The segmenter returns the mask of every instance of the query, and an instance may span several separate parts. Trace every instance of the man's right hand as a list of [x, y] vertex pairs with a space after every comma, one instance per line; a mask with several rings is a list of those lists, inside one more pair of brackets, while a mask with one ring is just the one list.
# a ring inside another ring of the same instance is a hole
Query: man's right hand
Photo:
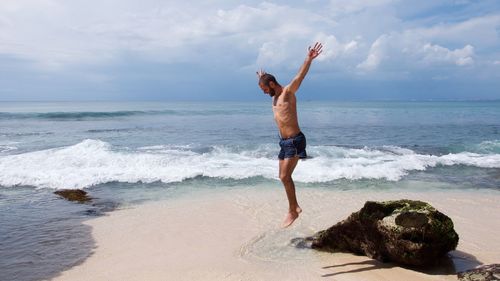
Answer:
[[267, 73], [262, 69], [260, 69], [260, 70], [256, 72], [258, 78], [260, 79], [261, 77], [262, 76]]
[[317, 42], [316, 42], [314, 46], [311, 49], [311, 46], [308, 47], [308, 59], [312, 60], [311, 61], [316, 58], [320, 53], [321, 55], [323, 45], [321, 43]]

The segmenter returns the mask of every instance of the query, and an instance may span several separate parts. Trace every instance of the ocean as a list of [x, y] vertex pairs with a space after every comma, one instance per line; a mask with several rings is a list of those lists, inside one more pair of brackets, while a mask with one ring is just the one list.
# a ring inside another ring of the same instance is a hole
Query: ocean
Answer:
[[[0, 280], [36, 280], [49, 279], [63, 270], [82, 262], [96, 248], [88, 226], [81, 224], [84, 220], [123, 208], [156, 200], [164, 200], [186, 195], [252, 186], [282, 188], [278, 178], [278, 134], [270, 102], [0, 102]], [[466, 190], [475, 193], [500, 191], [500, 101], [474, 102], [337, 102], [303, 101], [298, 100], [299, 123], [307, 139], [308, 158], [299, 163], [294, 174], [297, 188], [356, 190], [381, 190], [394, 189], [426, 192], [430, 190]], [[85, 189], [94, 199], [91, 204], [79, 204], [66, 201], [53, 194], [56, 189]]]

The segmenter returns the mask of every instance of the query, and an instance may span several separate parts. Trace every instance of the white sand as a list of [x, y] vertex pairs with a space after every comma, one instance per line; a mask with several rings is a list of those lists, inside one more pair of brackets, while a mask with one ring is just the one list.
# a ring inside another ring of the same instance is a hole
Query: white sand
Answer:
[[497, 235], [500, 231], [500, 192], [490, 191], [432, 191], [420, 192], [372, 191], [329, 191], [314, 189], [298, 189], [298, 198], [304, 212], [292, 227], [284, 230], [279, 228], [287, 207], [285, 194], [282, 189], [242, 188], [228, 191], [192, 194], [195, 199], [183, 198], [153, 203], [113, 212], [109, 215], [88, 221], [97, 245], [95, 252], [82, 264], [63, 273], [54, 280], [243, 280], [409, 280], [456, 280], [453, 266], [426, 273], [406, 269], [389, 264], [383, 264], [365, 257], [340, 253], [332, 254], [294, 247], [290, 242], [292, 238], [309, 236], [336, 223], [362, 207], [366, 200], [386, 200], [406, 198], [426, 201], [452, 218], [460, 238], [458, 249], [452, 253], [455, 265], [466, 268], [474, 265], [474, 256], [480, 264], [500, 263], [500, 240]]

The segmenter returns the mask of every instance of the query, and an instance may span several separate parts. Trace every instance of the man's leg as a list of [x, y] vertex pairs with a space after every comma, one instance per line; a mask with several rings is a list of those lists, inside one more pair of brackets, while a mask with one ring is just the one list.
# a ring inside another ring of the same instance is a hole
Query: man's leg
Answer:
[[297, 202], [295, 191], [295, 186], [292, 178], [292, 174], [298, 162], [299, 157], [295, 157], [291, 158], [287, 158], [279, 161], [279, 176], [285, 188], [285, 189], [289, 203], [289, 210], [284, 222], [283, 223], [283, 227], [286, 227], [292, 224], [299, 214], [302, 211]]

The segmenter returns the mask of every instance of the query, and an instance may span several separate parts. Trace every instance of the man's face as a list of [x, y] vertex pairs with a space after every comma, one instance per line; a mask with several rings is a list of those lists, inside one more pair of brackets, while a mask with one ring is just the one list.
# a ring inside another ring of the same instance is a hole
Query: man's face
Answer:
[[259, 85], [263, 92], [268, 95], [272, 97], [275, 95], [275, 91], [272, 86], [275, 83], [271, 82], [270, 81], [269, 86], [267, 86], [263, 83], [259, 83]]

